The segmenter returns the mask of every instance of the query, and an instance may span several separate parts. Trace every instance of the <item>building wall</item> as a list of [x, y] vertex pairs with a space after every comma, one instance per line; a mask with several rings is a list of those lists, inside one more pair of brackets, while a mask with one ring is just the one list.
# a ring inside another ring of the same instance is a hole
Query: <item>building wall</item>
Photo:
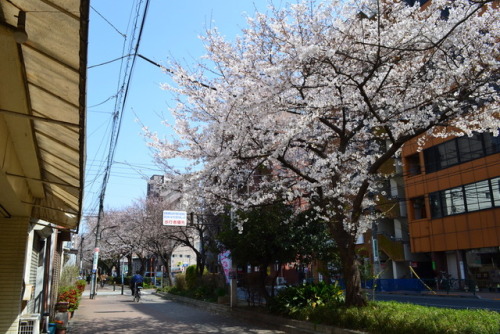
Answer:
[[461, 213], [434, 218], [429, 199], [429, 194], [447, 190], [481, 181], [493, 179], [500, 176], [500, 153], [484, 156], [467, 162], [454, 164], [449, 167], [426, 174], [424, 150], [452, 139], [432, 138], [419, 150], [416, 140], [405, 146], [403, 150], [403, 157], [405, 176], [405, 187], [408, 211], [409, 228], [411, 241], [411, 248], [413, 252], [449, 251], [460, 249], [469, 249], [487, 247], [495, 247], [500, 245], [500, 207], [494, 207], [478, 211]]
[[21, 310], [23, 289], [23, 275], [25, 262], [29, 223], [29, 218], [25, 217], [21, 218], [16, 218], [0, 219], [0, 223], [2, 227], [2, 233], [0, 233], [0, 274], [5, 278], [0, 285], [0, 333], [13, 334], [18, 334], [18, 316]]

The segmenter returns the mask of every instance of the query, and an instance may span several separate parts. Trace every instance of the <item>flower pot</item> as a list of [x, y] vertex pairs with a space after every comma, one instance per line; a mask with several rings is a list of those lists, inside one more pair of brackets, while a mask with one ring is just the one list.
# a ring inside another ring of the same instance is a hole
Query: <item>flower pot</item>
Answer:
[[49, 329], [48, 334], [55, 334], [56, 332], [56, 324], [54, 323], [49, 323]]
[[56, 302], [55, 309], [59, 312], [67, 312], [69, 307], [69, 302], [58, 302], [57, 304]]

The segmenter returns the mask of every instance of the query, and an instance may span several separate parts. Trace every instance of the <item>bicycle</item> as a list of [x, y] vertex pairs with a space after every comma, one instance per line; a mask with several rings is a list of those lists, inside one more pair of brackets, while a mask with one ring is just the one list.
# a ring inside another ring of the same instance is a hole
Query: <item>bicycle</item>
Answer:
[[134, 283], [134, 293], [133, 298], [134, 296], [134, 302], [139, 302], [141, 297], [141, 294], [142, 286], [141, 286], [136, 283]]

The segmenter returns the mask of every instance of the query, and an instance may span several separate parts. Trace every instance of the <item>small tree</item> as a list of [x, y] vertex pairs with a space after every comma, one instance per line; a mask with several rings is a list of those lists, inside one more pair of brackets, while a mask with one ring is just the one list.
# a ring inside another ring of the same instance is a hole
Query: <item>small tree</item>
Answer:
[[[303, 215], [295, 216], [293, 207], [280, 203], [238, 213], [239, 219], [245, 220], [245, 228], [240, 232], [228, 216], [218, 237], [222, 248], [230, 250], [233, 261], [243, 265], [249, 264], [253, 267], [259, 267], [259, 292], [264, 298], [269, 299], [270, 295], [265, 286], [268, 280], [267, 267], [277, 264], [280, 268], [283, 264], [290, 262], [299, 262], [308, 263], [313, 257], [317, 257], [322, 253], [326, 253], [328, 247], [328, 237], [323, 225], [309, 224], [309, 220], [303, 219]], [[271, 277], [271, 286], [274, 287], [274, 282], [280, 271], [276, 271], [274, 277]]]

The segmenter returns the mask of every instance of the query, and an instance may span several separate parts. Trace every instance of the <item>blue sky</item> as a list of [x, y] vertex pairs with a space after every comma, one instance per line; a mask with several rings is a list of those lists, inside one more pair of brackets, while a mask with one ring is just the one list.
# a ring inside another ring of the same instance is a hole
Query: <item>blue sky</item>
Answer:
[[[103, 65], [95, 66], [119, 58], [125, 54], [132, 37], [130, 23], [136, 11], [138, 0], [92, 0], [90, 13], [87, 84], [87, 161], [84, 194], [83, 215], [96, 215], [98, 210], [99, 196], [102, 187], [104, 168], [109, 150], [112, 116], [117, 100], [115, 96], [119, 89], [119, 81], [125, 62], [116, 61]], [[167, 81], [168, 77], [157, 67], [137, 57], [132, 74], [109, 181], [107, 185], [104, 201], [105, 210], [123, 208], [146, 196], [147, 180], [152, 174], [162, 174], [153, 164], [150, 152], [141, 133], [141, 127], [137, 120], [163, 135], [167, 129], [159, 123], [168, 117], [168, 108], [171, 104], [168, 93], [160, 89], [160, 84]], [[207, 27], [214, 26], [230, 40], [246, 26], [245, 15], [253, 16], [256, 7], [259, 11], [267, 11], [268, 0], [151, 0], [138, 52], [151, 60], [161, 64], [172, 58], [193, 65], [204, 53], [203, 46], [198, 36], [203, 34]], [[121, 111], [121, 103], [117, 107]]]

